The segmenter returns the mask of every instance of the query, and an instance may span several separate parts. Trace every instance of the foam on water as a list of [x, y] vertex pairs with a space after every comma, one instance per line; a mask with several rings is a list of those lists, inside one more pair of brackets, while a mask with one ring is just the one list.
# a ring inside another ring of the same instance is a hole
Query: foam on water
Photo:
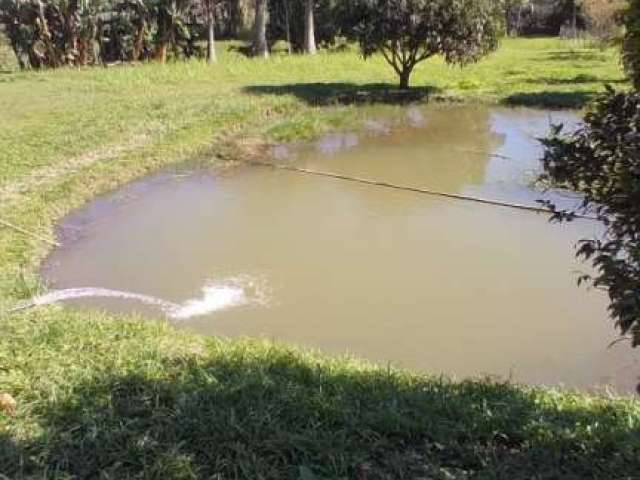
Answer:
[[19, 310], [37, 306], [48, 305], [81, 298], [111, 298], [136, 301], [146, 305], [157, 307], [168, 317], [173, 320], [182, 321], [238, 306], [253, 304], [266, 306], [267, 302], [267, 295], [264, 282], [248, 277], [236, 277], [221, 283], [207, 282], [201, 290], [202, 294], [199, 298], [192, 298], [180, 303], [173, 302], [152, 296], [130, 292], [110, 289], [89, 287], [54, 290], [33, 298], [14, 310]]
[[244, 289], [232, 286], [216, 285], [208, 285], [202, 288], [203, 296], [198, 299], [190, 299], [167, 312], [168, 316], [176, 320], [186, 320], [195, 317], [206, 315], [213, 312], [249, 303]]

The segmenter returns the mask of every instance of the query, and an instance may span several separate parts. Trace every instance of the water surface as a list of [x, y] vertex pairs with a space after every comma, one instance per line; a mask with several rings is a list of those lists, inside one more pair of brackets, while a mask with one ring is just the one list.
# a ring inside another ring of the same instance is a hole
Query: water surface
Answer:
[[[569, 225], [549, 225], [546, 216], [530, 212], [430, 197], [414, 193], [259, 167], [244, 167], [224, 173], [193, 171], [153, 176], [98, 200], [65, 220], [60, 231], [65, 246], [53, 252], [42, 271], [55, 289], [90, 287], [136, 293], [169, 303], [165, 306], [112, 295], [74, 300], [73, 304], [156, 315], [163, 312], [186, 327], [205, 334], [231, 336], [261, 336], [338, 353], [347, 352], [379, 362], [461, 377], [490, 374], [534, 384], [561, 385], [590, 389], [608, 385], [624, 392], [634, 387], [639, 369], [626, 344], [606, 348], [615, 337], [603, 293], [576, 287], [577, 272], [586, 268], [573, 259], [575, 241], [599, 233], [592, 221], [578, 221]], [[540, 149], [535, 137], [544, 135], [551, 122], [575, 122], [573, 114], [536, 111], [460, 107], [398, 110], [391, 115], [373, 115], [363, 132], [330, 135], [310, 145], [276, 147], [269, 161], [475, 197], [534, 205], [541, 194], [531, 184], [539, 168]], [[555, 192], [546, 195], [564, 204], [577, 201], [572, 195]]]

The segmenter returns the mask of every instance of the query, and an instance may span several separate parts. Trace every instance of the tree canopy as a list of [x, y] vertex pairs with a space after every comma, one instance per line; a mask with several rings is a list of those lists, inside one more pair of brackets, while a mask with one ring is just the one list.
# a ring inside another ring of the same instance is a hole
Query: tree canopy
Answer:
[[449, 63], [464, 65], [478, 60], [498, 46], [500, 27], [498, 4], [491, 0], [362, 0], [357, 4], [355, 13], [358, 19], [355, 30], [363, 54], [365, 58], [379, 52], [392, 67], [399, 77], [401, 88], [408, 88], [411, 74], [417, 64], [435, 55], [440, 55]]
[[174, 57], [188, 57], [204, 53], [195, 40], [202, 35], [208, 14], [217, 6], [217, 2], [213, 0], [91, 0], [83, 2], [76, 0], [0, 0], [0, 23], [4, 25], [8, 38], [22, 68], [53, 68], [64, 65], [81, 65], [151, 59], [165, 61], [169, 53]]
[[636, 90], [640, 90], [640, 0], [630, 0], [628, 8], [624, 15], [624, 20], [626, 31], [622, 50], [623, 62]]

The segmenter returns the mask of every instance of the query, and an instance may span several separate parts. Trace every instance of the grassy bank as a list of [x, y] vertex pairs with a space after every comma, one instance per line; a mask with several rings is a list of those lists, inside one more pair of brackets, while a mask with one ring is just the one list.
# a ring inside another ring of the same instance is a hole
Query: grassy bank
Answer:
[[[205, 339], [181, 333], [164, 324], [53, 307], [0, 318], [0, 390], [17, 399], [16, 412], [0, 412], [0, 472], [10, 478], [358, 478], [634, 478], [640, 470], [640, 405], [632, 400], [599, 398], [484, 381], [455, 382], [368, 366], [356, 361], [331, 359], [261, 342]], [[53, 239], [53, 225], [62, 215], [100, 193], [159, 168], [196, 158], [214, 164], [251, 155], [263, 141], [311, 138], [324, 131], [356, 125], [365, 114], [358, 104], [399, 101], [384, 92], [396, 79], [380, 59], [364, 62], [351, 52], [305, 57], [277, 57], [268, 62], [248, 60], [226, 48], [215, 68], [198, 63], [0, 75], [0, 218]], [[507, 40], [502, 50], [483, 62], [464, 70], [446, 67], [435, 59], [415, 72], [413, 97], [537, 106], [581, 106], [607, 83], [623, 82], [614, 52], [571, 48], [561, 41], [546, 39]], [[0, 230], [0, 313], [38, 289], [37, 266], [50, 245], [6, 228]]]
[[579, 395], [534, 390], [488, 381], [453, 383], [444, 379], [419, 377], [407, 373], [369, 367], [356, 361], [334, 360], [256, 341], [227, 342], [188, 336], [163, 325], [67, 312], [38, 312], [4, 325], [0, 343], [4, 385], [17, 395], [20, 410], [16, 418], [1, 418], [5, 432], [0, 438], [0, 463], [11, 478], [31, 475], [65, 478], [67, 472], [78, 478], [204, 478], [335, 479], [432, 478], [436, 479], [499, 478], [509, 479], [572, 478], [637, 479], [639, 446], [640, 408], [630, 401], [597, 399]]

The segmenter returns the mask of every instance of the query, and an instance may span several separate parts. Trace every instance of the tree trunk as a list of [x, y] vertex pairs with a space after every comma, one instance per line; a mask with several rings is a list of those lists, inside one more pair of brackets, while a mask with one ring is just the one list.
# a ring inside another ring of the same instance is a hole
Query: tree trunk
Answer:
[[157, 42], [154, 56], [156, 61], [162, 64], [166, 64], [167, 52], [169, 43], [166, 39], [162, 39]]
[[78, 42], [78, 47], [77, 66], [86, 66], [88, 63], [88, 47], [86, 39], [80, 38]]
[[145, 19], [140, 19], [140, 22], [137, 26], [134, 41], [132, 56], [132, 60], [135, 62], [140, 60], [144, 46], [144, 39], [147, 28]]
[[66, 24], [66, 56], [65, 60], [67, 64], [72, 65], [77, 63], [77, 59], [79, 55], [78, 48], [78, 26], [80, 22], [79, 4], [78, 0], [71, 0], [67, 11]]
[[400, 89], [404, 90], [409, 89], [410, 85], [410, 78], [412, 71], [412, 67], [407, 67], [405, 66], [402, 70], [399, 75], [400, 83]]
[[103, 45], [101, 40], [103, 28], [102, 20], [98, 20], [95, 24], [92, 24], [92, 30], [90, 44], [92, 56], [92, 60], [95, 65], [99, 64], [103, 62], [102, 55], [102, 51]]
[[38, 70], [44, 67], [46, 63], [46, 55], [41, 53], [36, 50], [35, 45], [31, 45], [28, 51], [29, 63], [32, 68]]
[[312, 55], [316, 54], [315, 28], [314, 13], [314, 0], [306, 0], [305, 5], [305, 52]]
[[213, 6], [209, 0], [208, 5], [208, 13], [207, 11], [208, 19], [208, 26], [207, 49], [207, 63], [212, 64], [217, 62], [217, 59], [215, 45], [215, 18], [213, 10]]
[[11, 47], [15, 55], [17, 61], [21, 70], [25, 70], [29, 67], [29, 63], [28, 56], [25, 55], [23, 44], [20, 40], [20, 34], [18, 26], [20, 24], [16, 21], [9, 24], [7, 28], [7, 33]]
[[229, 12], [228, 33], [230, 33], [232, 37], [239, 38], [252, 38], [253, 26], [255, 19], [255, 0], [236, 0], [228, 2], [229, 8]]
[[290, 11], [289, 0], [284, 0], [285, 20], [286, 37], [288, 54], [292, 55], [291, 27], [290, 26]]
[[256, 0], [256, 8], [255, 25], [254, 27], [255, 31], [254, 46], [253, 44], [254, 55], [267, 59], [269, 56], [269, 52], [266, 34], [268, 15], [268, 0]]
[[507, 36], [511, 35], [513, 30], [512, 14], [513, 12], [513, 0], [505, 0], [503, 6], [504, 4], [504, 11], [505, 27]]
[[40, 38], [45, 46], [46, 54], [46, 60], [50, 68], [57, 68], [59, 65], [57, 52], [53, 42], [52, 37], [45, 14], [45, 7], [42, 1], [38, 0], [37, 3], [37, 12], [40, 31]]
[[157, 24], [158, 28], [155, 55], [155, 60], [165, 65], [169, 46], [175, 43], [175, 17], [177, 10], [176, 0], [171, 0], [169, 4], [170, 5], [164, 4], [159, 11], [157, 19]]

